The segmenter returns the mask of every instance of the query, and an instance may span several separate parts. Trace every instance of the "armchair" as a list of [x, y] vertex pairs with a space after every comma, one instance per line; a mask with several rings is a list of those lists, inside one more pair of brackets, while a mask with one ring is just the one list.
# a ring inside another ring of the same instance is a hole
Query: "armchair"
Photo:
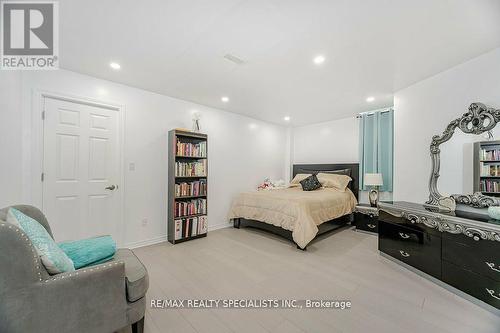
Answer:
[[[8, 208], [0, 209], [0, 332], [14, 333], [21, 332], [100, 332], [107, 333], [114, 332], [131, 325], [133, 333], [144, 331], [145, 295], [149, 284], [147, 271], [137, 257], [128, 249], [117, 249], [114, 259], [105, 263], [57, 275], [49, 275], [42, 264], [34, 247], [24, 232], [15, 226], [4, 222]], [[35, 207], [23, 205], [12, 206], [39, 222], [48, 232], [53, 237], [49, 224], [42, 212]]]

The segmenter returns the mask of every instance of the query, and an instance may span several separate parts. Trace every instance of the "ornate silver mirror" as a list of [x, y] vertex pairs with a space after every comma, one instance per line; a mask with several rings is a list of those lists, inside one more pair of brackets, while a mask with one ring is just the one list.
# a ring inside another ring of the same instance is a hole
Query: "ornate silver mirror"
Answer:
[[500, 198], [485, 195], [479, 191], [469, 194], [455, 194], [443, 196], [438, 189], [437, 183], [440, 175], [441, 150], [440, 146], [451, 139], [455, 133], [457, 126], [463, 133], [468, 135], [472, 134], [477, 135], [486, 134], [491, 135], [490, 132], [500, 121], [500, 109], [490, 108], [481, 103], [472, 103], [469, 108], [468, 112], [461, 117], [454, 120], [448, 125], [442, 134], [433, 136], [430, 146], [430, 150], [432, 165], [432, 169], [429, 184], [429, 199], [426, 203], [427, 206], [436, 207], [441, 210], [454, 211], [457, 204], [463, 204], [478, 208], [486, 208], [490, 206], [500, 206]]

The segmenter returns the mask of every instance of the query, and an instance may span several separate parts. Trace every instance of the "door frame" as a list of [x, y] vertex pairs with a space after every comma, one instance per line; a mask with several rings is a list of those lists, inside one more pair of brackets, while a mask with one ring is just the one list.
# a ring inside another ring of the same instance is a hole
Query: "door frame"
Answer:
[[118, 141], [119, 170], [120, 190], [114, 193], [119, 196], [118, 201], [118, 225], [121, 231], [119, 237], [116, 241], [119, 245], [123, 245], [125, 238], [125, 225], [124, 216], [125, 198], [124, 194], [126, 188], [124, 174], [124, 157], [125, 137], [124, 133], [125, 125], [125, 106], [120, 104], [112, 103], [85, 97], [62, 93], [40, 90], [34, 90], [32, 99], [31, 126], [31, 201], [33, 205], [39, 207], [43, 212], [43, 183], [41, 177], [43, 170], [44, 160], [44, 124], [43, 120], [44, 102], [45, 98], [48, 98], [112, 110], [118, 112]]

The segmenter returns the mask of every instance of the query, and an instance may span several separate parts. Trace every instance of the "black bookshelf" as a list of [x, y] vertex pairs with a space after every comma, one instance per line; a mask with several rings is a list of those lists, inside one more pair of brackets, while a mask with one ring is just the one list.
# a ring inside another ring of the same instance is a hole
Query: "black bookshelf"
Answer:
[[[168, 239], [170, 243], [175, 244], [199, 238], [206, 237], [208, 233], [208, 222], [206, 218], [208, 211], [207, 203], [205, 203], [205, 213], [176, 216], [176, 202], [183, 202], [188, 203], [194, 200], [208, 200], [208, 194], [207, 182], [208, 172], [208, 136], [205, 134], [187, 131], [186, 130], [174, 129], [169, 132], [168, 139], [169, 143], [168, 150], [169, 157], [168, 166], [168, 219], [167, 223]], [[176, 195], [176, 184], [198, 182], [202, 179], [205, 183], [205, 192], [194, 195]], [[204, 174], [196, 175], [180, 175], [176, 174], [176, 163], [200, 163], [204, 164]], [[191, 157], [188, 152], [178, 152], [178, 142], [185, 144], [191, 144], [197, 146], [205, 144], [205, 148], [204, 152]], [[183, 221], [179, 224], [182, 226], [181, 237], [176, 237], [176, 221]], [[193, 235], [194, 224], [193, 219], [197, 219], [198, 227]], [[200, 222], [204, 219], [205, 228], [201, 231]], [[188, 235], [184, 236], [187, 228]]]
[[[483, 141], [474, 143], [474, 175], [473, 188], [474, 192], [480, 192], [483, 194], [491, 196], [500, 196], [500, 141]], [[493, 186], [497, 187], [496, 191], [492, 190]]]

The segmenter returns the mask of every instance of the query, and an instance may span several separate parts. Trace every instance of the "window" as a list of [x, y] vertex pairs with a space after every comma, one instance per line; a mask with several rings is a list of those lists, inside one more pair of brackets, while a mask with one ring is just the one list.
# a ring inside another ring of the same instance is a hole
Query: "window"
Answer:
[[392, 192], [393, 188], [393, 151], [394, 113], [392, 108], [388, 109], [380, 110], [360, 114], [360, 189], [364, 190], [368, 190], [364, 184], [364, 173], [381, 173], [383, 178], [383, 186], [380, 187], [380, 191], [385, 191]]

